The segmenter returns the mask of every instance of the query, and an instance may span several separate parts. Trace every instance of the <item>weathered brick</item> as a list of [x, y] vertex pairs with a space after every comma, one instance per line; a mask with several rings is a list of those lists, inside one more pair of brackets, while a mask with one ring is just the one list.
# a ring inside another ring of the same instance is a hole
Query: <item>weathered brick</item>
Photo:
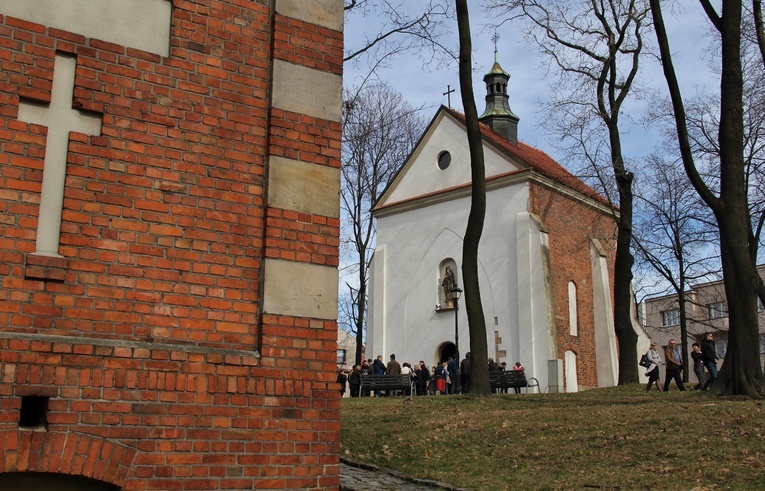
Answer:
[[[261, 315], [264, 256], [336, 267], [339, 253], [339, 219], [265, 207], [268, 155], [280, 155], [319, 166], [340, 167], [340, 123], [268, 107], [271, 62], [281, 60], [337, 75], [342, 73], [342, 33], [271, 12], [268, 2], [220, 1], [214, 2], [173, 2], [172, 52], [168, 58], [28, 21], [0, 16], [0, 79], [0, 306], [0, 421], [0, 471], [37, 471], [80, 475], [109, 482], [123, 489], [337, 489], [338, 447], [317, 442], [336, 442], [340, 430], [319, 420], [338, 420], [337, 390], [329, 390], [335, 366], [332, 328], [323, 321], [279, 315]], [[71, 133], [58, 257], [34, 255], [48, 127], [17, 120], [19, 98], [50, 102], [56, 53], [77, 54], [73, 106], [103, 115], [101, 135]], [[21, 396], [49, 396], [48, 432], [21, 431], [5, 420], [17, 422]], [[284, 412], [314, 405], [331, 410]]]

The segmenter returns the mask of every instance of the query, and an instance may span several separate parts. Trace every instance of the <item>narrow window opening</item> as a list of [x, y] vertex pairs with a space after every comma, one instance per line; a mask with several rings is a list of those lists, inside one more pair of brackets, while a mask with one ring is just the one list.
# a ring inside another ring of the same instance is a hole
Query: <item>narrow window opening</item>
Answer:
[[22, 396], [22, 401], [20, 413], [19, 427], [24, 428], [47, 428], [47, 421], [48, 403], [49, 397], [41, 396]]

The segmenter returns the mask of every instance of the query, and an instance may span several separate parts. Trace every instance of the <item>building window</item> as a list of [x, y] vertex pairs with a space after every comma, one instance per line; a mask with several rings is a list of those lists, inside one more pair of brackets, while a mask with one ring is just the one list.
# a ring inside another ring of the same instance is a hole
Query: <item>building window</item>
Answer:
[[679, 309], [674, 309], [661, 312], [662, 318], [662, 324], [664, 327], [678, 325], [680, 324], [680, 313]]
[[337, 349], [337, 364], [340, 365], [344, 365], [346, 362], [346, 350], [344, 349]]
[[708, 305], [708, 316], [710, 320], [713, 319], [723, 318], [728, 316], [727, 308], [727, 304], [724, 302], [713, 303]]
[[720, 358], [724, 358], [725, 355], [727, 350], [727, 339], [721, 340], [723, 339], [719, 340], [715, 340], [714, 342], [715, 346], [715, 350], [717, 354]]
[[450, 165], [451, 161], [451, 154], [447, 151], [442, 151], [439, 155], [437, 160], [437, 164], [439, 169], [443, 170], [447, 169]]
[[578, 327], [577, 304], [577, 293], [576, 284], [572, 281], [568, 283], [569, 318], [570, 335], [574, 336], [578, 336]]

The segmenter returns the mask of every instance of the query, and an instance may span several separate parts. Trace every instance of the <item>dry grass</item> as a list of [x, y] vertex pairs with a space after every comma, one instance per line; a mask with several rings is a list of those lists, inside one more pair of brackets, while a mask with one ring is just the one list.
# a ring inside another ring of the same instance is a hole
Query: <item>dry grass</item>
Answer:
[[342, 409], [342, 452], [346, 457], [418, 477], [432, 479], [474, 490], [580, 489], [639, 490], [765, 490], [765, 407], [762, 402], [749, 399], [721, 399], [699, 392], [646, 393], [642, 386], [634, 385], [571, 394], [527, 395], [499, 395], [486, 398], [437, 396], [411, 398], [406, 404], [403, 398], [344, 399]]

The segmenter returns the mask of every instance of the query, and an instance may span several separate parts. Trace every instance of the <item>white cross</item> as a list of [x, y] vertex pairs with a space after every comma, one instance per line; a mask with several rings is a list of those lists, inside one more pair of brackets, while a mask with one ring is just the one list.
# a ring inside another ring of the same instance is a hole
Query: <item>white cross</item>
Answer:
[[72, 108], [76, 60], [72, 57], [57, 54], [55, 58], [53, 84], [50, 104], [46, 105], [28, 101], [22, 101], [19, 106], [18, 119], [24, 122], [48, 127], [39, 215], [35, 254], [60, 257], [58, 253], [66, 172], [69, 137], [70, 131], [91, 135], [100, 135], [102, 117], [87, 114]]

